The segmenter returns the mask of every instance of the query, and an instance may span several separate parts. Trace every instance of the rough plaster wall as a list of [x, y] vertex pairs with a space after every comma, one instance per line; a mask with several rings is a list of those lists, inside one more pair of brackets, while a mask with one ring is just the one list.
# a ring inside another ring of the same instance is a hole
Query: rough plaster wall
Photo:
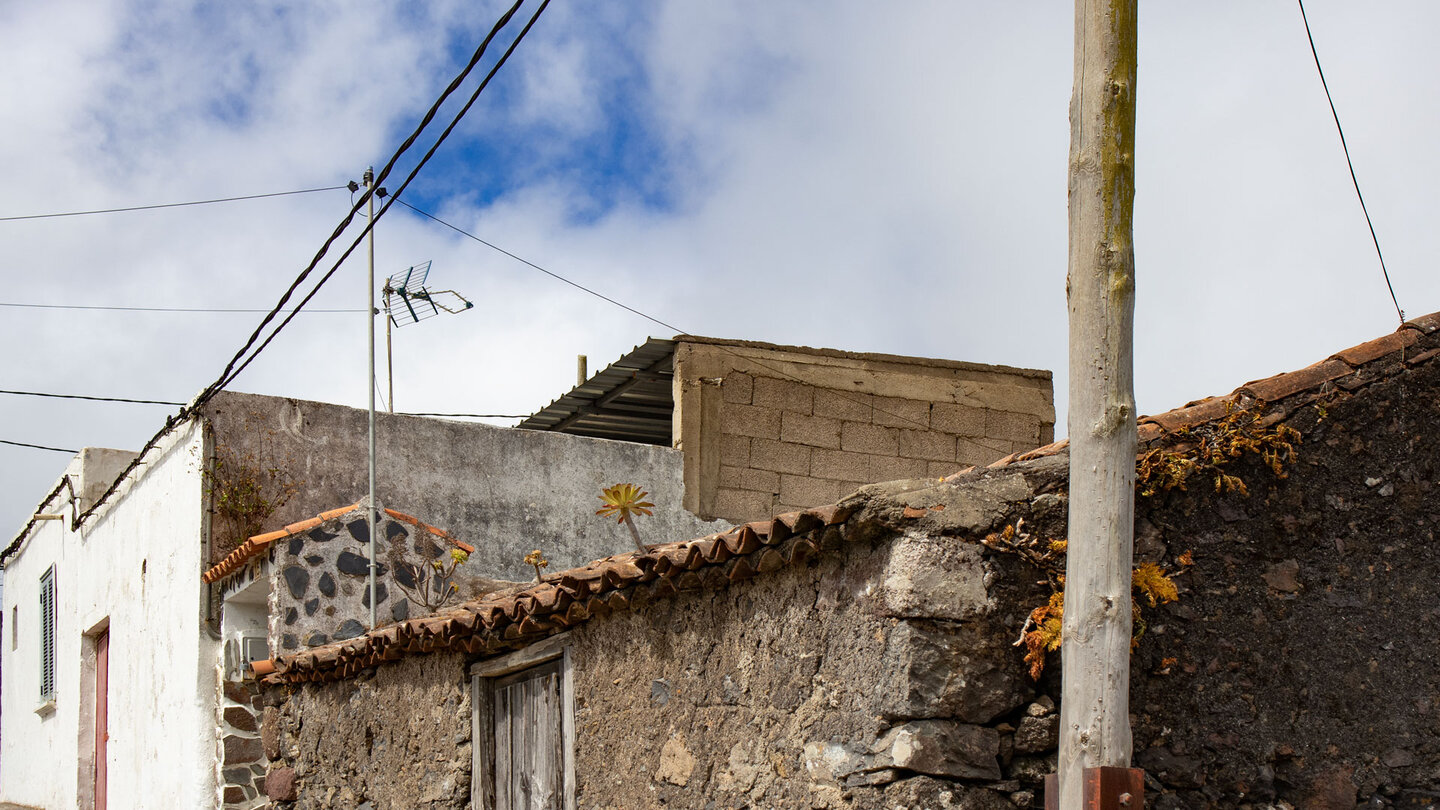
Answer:
[[[525, 552], [540, 547], [557, 571], [634, 547], [624, 527], [595, 516], [602, 487], [628, 480], [646, 489], [657, 508], [641, 527], [647, 538], [682, 539], [705, 535], [723, 527], [700, 521], [682, 508], [681, 458], [678, 451], [656, 446], [381, 413], [377, 415], [377, 498], [385, 505], [441, 528], [478, 549], [467, 568], [476, 575], [521, 581], [533, 578], [533, 570], [522, 562]], [[268, 522], [267, 531], [354, 502], [368, 492], [366, 411], [328, 404], [224, 392], [206, 409], [219, 445], [253, 452], [293, 469], [295, 478], [303, 482], [298, 495]]]
[[351, 810], [364, 806], [376, 810], [461, 810], [469, 807], [471, 760], [471, 698], [463, 657], [456, 654], [421, 655], [376, 669], [374, 676], [293, 690], [287, 698], [285, 690], [271, 690], [262, 723], [262, 738], [272, 762], [268, 785], [293, 785], [297, 799], [273, 802], [272, 806], [286, 810]]

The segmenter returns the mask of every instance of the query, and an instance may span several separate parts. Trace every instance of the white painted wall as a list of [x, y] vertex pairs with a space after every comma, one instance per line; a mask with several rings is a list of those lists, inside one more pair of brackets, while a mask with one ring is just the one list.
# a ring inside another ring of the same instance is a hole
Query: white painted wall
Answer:
[[[202, 433], [193, 423], [177, 430], [149, 456], [143, 474], [136, 475], [77, 533], [68, 532], [68, 521], [44, 521], [5, 566], [3, 600], [8, 622], [12, 606], [19, 606], [18, 646], [12, 649], [8, 625], [3, 645], [3, 732], [0, 736], [0, 800], [52, 809], [84, 807], [82, 752], [92, 746], [89, 692], [93, 689], [93, 638], [85, 635], [108, 622], [110, 631], [108, 794], [111, 807], [213, 807], [215, 802], [215, 668], [219, 647], [203, 627], [203, 591], [197, 575], [202, 563], [203, 487], [200, 472]], [[57, 570], [57, 701], [53, 714], [37, 715], [39, 666], [38, 582], [52, 562]], [[69, 494], [64, 493], [44, 511], [69, 513]], [[78, 473], [78, 461], [66, 473]]]

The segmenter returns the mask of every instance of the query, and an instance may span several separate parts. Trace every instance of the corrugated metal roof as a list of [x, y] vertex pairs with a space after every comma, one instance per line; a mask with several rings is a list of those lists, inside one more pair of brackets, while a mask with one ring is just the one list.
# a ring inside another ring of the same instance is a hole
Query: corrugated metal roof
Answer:
[[517, 428], [553, 431], [585, 436], [668, 446], [672, 444], [674, 340], [652, 338], [520, 423]]

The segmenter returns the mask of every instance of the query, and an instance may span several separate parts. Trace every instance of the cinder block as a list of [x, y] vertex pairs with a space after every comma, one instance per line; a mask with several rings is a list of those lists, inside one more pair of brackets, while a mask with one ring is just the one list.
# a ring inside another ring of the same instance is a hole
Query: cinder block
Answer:
[[794, 413], [809, 415], [813, 410], [813, 400], [814, 388], [804, 383], [761, 376], [756, 376], [754, 383], [753, 404]]
[[868, 479], [870, 472], [869, 455], [842, 451], [817, 449], [811, 455], [810, 476], [835, 480], [863, 481]]
[[779, 493], [780, 487], [780, 475], [775, 472], [750, 468], [722, 466], [719, 485], [721, 488], [740, 489], [763, 492], [769, 494]]
[[727, 435], [722, 434], [719, 440], [720, 456], [721, 464], [736, 467], [750, 467], [750, 451], [751, 439], [745, 436]]
[[986, 424], [985, 437], [1023, 442], [1032, 442], [1034, 446], [1039, 446], [1040, 421], [1037, 416], [1030, 414], [988, 410], [986, 414]]
[[986, 465], [1003, 457], [1012, 452], [1010, 442], [1005, 442], [1005, 449], [999, 449], [981, 444], [980, 442], [960, 437], [957, 444], [957, 461], [962, 467], [971, 465], [980, 466]]
[[751, 404], [754, 381], [751, 376], [737, 371], [732, 371], [724, 377], [722, 385], [723, 403]]
[[725, 404], [722, 408], [722, 432], [728, 434], [778, 440], [780, 427], [780, 411], [772, 409], [740, 404]]
[[869, 423], [872, 418], [872, 395], [867, 394], [837, 391], [817, 387], [814, 393], [814, 415], [842, 420]]
[[956, 437], [949, 434], [916, 430], [900, 430], [899, 435], [899, 456], [936, 461], [954, 462], [956, 453]]
[[930, 425], [933, 429], [962, 436], [985, 436], [985, 421], [986, 413], [984, 409], [948, 403], [935, 403], [932, 408]]
[[923, 430], [930, 427], [930, 403], [926, 401], [876, 396], [873, 400], [872, 424]]
[[896, 428], [850, 422], [846, 422], [842, 424], [841, 449], [851, 451], [887, 456], [894, 456], [898, 454], [898, 440]]
[[871, 482], [881, 482], [904, 479], [915, 479], [928, 477], [927, 470], [929, 462], [923, 460], [894, 457], [871, 456]]
[[781, 431], [780, 438], [782, 442], [801, 444], [822, 448], [836, 449], [840, 448], [840, 436], [841, 422], [833, 419], [803, 415], [787, 411], [782, 413]]
[[755, 439], [752, 443], [750, 457], [750, 467], [795, 475], [807, 475], [810, 468], [811, 448], [802, 445], [788, 444], [766, 439]]
[[927, 465], [927, 477], [936, 478], [943, 478], [953, 474], [966, 467], [972, 465], [953, 462], [930, 461]]
[[804, 476], [782, 475], [780, 485], [780, 498], [782, 503], [791, 503], [802, 504], [806, 508], [834, 503], [837, 499], [838, 482]]
[[716, 494], [715, 509], [715, 516], [737, 523], [763, 519], [768, 519], [771, 515], [773, 496], [759, 492], [734, 489], [719, 489]]

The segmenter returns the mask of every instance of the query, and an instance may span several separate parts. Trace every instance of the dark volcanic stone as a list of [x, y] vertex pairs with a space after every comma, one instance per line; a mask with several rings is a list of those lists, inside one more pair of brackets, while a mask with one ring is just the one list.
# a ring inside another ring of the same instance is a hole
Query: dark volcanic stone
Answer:
[[260, 739], [246, 738], [230, 735], [223, 738], [224, 758], [223, 765], [232, 765], [248, 763], [259, 759], [264, 755]]
[[342, 551], [337, 560], [337, 568], [341, 573], [352, 576], [368, 576], [369, 563], [367, 558], [348, 551]]
[[324, 633], [316, 631], [312, 631], [311, 633], [307, 634], [304, 640], [305, 645], [310, 646], [320, 646], [328, 643], [330, 638]]
[[317, 587], [321, 594], [327, 597], [334, 597], [336, 590], [335, 580], [328, 571], [322, 574], [317, 583]]
[[302, 599], [309, 585], [309, 573], [304, 569], [298, 566], [287, 566], [282, 573], [292, 597], [296, 599]]
[[426, 537], [421, 536], [416, 538], [414, 545], [415, 551], [427, 560], [439, 558], [442, 552], [441, 547]]
[[336, 534], [317, 528], [308, 533], [309, 539], [313, 542], [324, 542], [335, 538]]
[[297, 536], [290, 539], [288, 543], [288, 553], [292, 556], [298, 556], [303, 548], [303, 538]]
[[352, 521], [346, 524], [346, 528], [353, 539], [362, 543], [369, 543], [369, 527], [368, 522], [363, 518]]
[[343, 640], [357, 637], [361, 635], [365, 632], [364, 626], [358, 621], [354, 619], [347, 619], [337, 628], [334, 634], [335, 640]]
[[319, 597], [308, 600], [304, 605], [304, 607], [306, 616], [314, 616], [318, 609], [320, 602]]
[[392, 520], [385, 523], [383, 528], [385, 539], [390, 542], [394, 542], [397, 538], [402, 539], [408, 536], [408, 530], [399, 523]]
[[265, 793], [273, 801], [294, 801], [298, 795], [295, 770], [288, 767], [274, 767], [267, 774], [265, 780]]
[[298, 619], [298, 609], [291, 607], [287, 609], [284, 619], [284, 623], [287, 625], [293, 625]]
[[292, 650], [298, 648], [298, 640], [296, 636], [292, 634], [287, 633], [282, 635], [281, 643], [283, 648]]
[[248, 732], [253, 732], [257, 730], [257, 725], [254, 715], [247, 709], [232, 706], [224, 709], [223, 716], [226, 723], [238, 730]]
[[409, 618], [409, 604], [408, 600], [400, 600], [392, 605], [392, 616], [396, 622], [404, 621]]
[[414, 588], [416, 585], [415, 570], [410, 563], [398, 563], [395, 569], [394, 576], [395, 581], [403, 587], [408, 588]]
[[312, 554], [310, 555], [306, 555], [305, 560], [309, 565], [314, 566], [318, 565], [324, 561], [323, 556]]
[[[377, 605], [385, 602], [388, 596], [388, 592], [384, 583], [377, 580], [375, 584], [376, 598]], [[363, 588], [362, 599], [362, 606], [366, 607], [370, 607], [370, 590], [367, 586]]]

